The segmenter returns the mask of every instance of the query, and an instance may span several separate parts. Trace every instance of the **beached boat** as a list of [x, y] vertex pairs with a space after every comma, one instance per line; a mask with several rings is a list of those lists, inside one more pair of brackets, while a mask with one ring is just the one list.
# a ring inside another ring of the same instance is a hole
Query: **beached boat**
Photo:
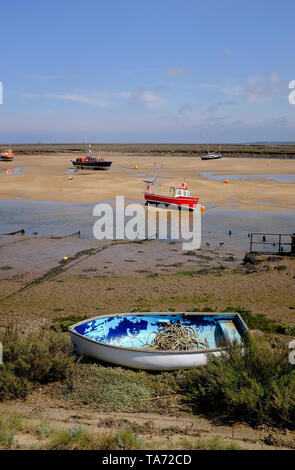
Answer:
[[214, 153], [209, 153], [209, 151], [207, 155], [205, 155], [201, 156], [201, 159], [204, 160], [214, 160], [223, 158], [223, 156], [220, 152]]
[[79, 157], [74, 160], [71, 160], [71, 161], [73, 165], [76, 169], [84, 170], [82, 169], [98, 170], [102, 170], [110, 168], [112, 161], [107, 161], [102, 157], [92, 155], [92, 152], [90, 144], [88, 150], [88, 154], [87, 156]]
[[6, 149], [3, 149], [3, 150], [0, 155], [0, 161], [7, 161], [5, 162], [12, 161], [14, 157], [14, 155], [13, 150], [10, 148]]
[[[151, 370], [170, 370], [182, 368], [189, 368], [206, 364], [208, 359], [208, 352], [218, 356], [224, 351], [227, 345], [235, 340], [240, 342], [247, 329], [247, 327], [238, 313], [227, 314], [223, 313], [202, 313], [186, 312], [182, 313], [160, 312], [152, 313], [127, 313], [107, 315], [95, 317], [77, 323], [69, 327], [69, 332], [74, 346], [79, 353], [105, 362], [132, 368]], [[155, 350], [152, 344], [157, 334], [165, 325], [176, 323], [194, 330], [198, 340], [195, 344], [194, 349], [180, 351], [176, 350], [171, 351]]]
[[199, 199], [198, 197], [192, 197], [188, 191], [187, 184], [183, 182], [179, 184], [178, 188], [171, 187], [170, 189], [173, 193], [172, 197], [158, 194], [154, 194], [151, 190], [152, 182], [150, 181], [146, 181], [146, 186], [144, 194], [144, 198], [147, 204], [162, 204], [166, 206], [172, 205], [175, 206], [180, 207], [182, 206], [187, 207], [190, 209], [194, 209], [198, 203]]

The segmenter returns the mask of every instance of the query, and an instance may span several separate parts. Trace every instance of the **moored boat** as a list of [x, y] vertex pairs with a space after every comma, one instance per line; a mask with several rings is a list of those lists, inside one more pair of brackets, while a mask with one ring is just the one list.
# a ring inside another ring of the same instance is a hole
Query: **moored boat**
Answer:
[[152, 183], [146, 180], [146, 186], [144, 194], [144, 198], [147, 204], [162, 204], [166, 206], [170, 206], [171, 205], [179, 207], [187, 207], [190, 209], [194, 209], [198, 203], [199, 199], [198, 197], [193, 197], [191, 196], [186, 183], [183, 182], [179, 184], [178, 188], [171, 187], [170, 190], [172, 190], [173, 194], [172, 196], [168, 196], [157, 194], [151, 193], [151, 187]]
[[82, 170], [84, 169], [97, 170], [101, 170], [110, 168], [112, 161], [108, 161], [106, 160], [102, 157], [92, 155], [91, 147], [90, 144], [88, 150], [88, 155], [87, 156], [79, 157], [74, 160], [71, 160], [74, 167], [78, 170], [78, 169]]
[[204, 160], [213, 160], [220, 159], [224, 156], [219, 152], [215, 153], [209, 153], [206, 155], [201, 156], [201, 159]]
[[[123, 313], [94, 317], [75, 324], [69, 327], [70, 336], [77, 352], [101, 361], [131, 368], [151, 370], [171, 370], [206, 365], [209, 353], [220, 355], [232, 341], [241, 342], [244, 335], [247, 331], [247, 327], [238, 313], [227, 314], [223, 313], [167, 312], [155, 312], [153, 313]], [[163, 330], [163, 326], [176, 324], [194, 331], [197, 338], [194, 347], [187, 350], [157, 350], [153, 348], [154, 339], [159, 331]]]
[[3, 149], [3, 150], [0, 155], [0, 161], [7, 161], [5, 162], [12, 161], [14, 157], [14, 155], [13, 150], [10, 148], [6, 149]]

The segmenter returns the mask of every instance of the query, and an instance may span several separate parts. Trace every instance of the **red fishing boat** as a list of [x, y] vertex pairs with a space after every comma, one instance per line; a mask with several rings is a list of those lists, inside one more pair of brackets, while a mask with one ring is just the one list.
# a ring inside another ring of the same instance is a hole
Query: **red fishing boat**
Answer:
[[3, 150], [0, 155], [0, 161], [7, 161], [5, 162], [12, 161], [14, 157], [14, 155], [13, 150], [10, 148], [8, 149], [3, 149]]
[[145, 181], [146, 185], [144, 196], [145, 200], [147, 204], [162, 204], [166, 206], [173, 205], [179, 207], [187, 207], [191, 210], [195, 208], [198, 203], [199, 199], [198, 197], [192, 197], [189, 191], [185, 182], [180, 182], [178, 188], [171, 187], [170, 189], [174, 194], [171, 196], [167, 196], [155, 194], [151, 191], [151, 186], [155, 183], [152, 181]]

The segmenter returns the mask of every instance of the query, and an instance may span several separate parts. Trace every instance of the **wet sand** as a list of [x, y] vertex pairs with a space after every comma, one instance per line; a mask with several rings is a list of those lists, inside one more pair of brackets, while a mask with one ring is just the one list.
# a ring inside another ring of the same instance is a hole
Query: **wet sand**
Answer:
[[295, 174], [295, 160], [229, 158], [213, 161], [203, 161], [197, 157], [163, 157], [104, 155], [113, 161], [111, 169], [104, 171], [80, 171], [72, 174], [68, 172], [73, 168], [70, 160], [74, 155], [61, 153], [52, 155], [30, 155], [16, 156], [13, 162], [9, 163], [1, 162], [1, 169], [8, 168], [21, 168], [22, 174], [0, 174], [0, 199], [22, 198], [32, 200], [45, 200], [86, 203], [93, 203], [105, 200], [113, 200], [119, 195], [124, 196], [126, 200], [143, 201], [144, 184], [143, 180], [152, 176], [155, 160], [158, 168], [163, 165], [159, 175], [162, 179], [157, 190], [168, 195], [170, 186], [176, 186], [181, 181], [186, 181], [192, 194], [199, 196], [201, 204], [221, 204], [225, 207], [230, 207], [234, 203], [236, 209], [255, 209], [271, 211], [274, 207], [284, 209], [295, 209], [295, 183], [282, 183], [261, 178], [253, 180], [239, 179], [231, 179], [227, 185], [222, 181], [209, 180], [199, 174], [203, 172], [215, 172], [220, 175], [267, 174]]
[[[259, 265], [253, 269], [243, 265], [244, 252], [223, 247], [209, 247], [191, 251], [183, 251], [181, 243], [148, 241], [139, 242], [121, 241], [99, 241], [92, 239], [58, 239], [46, 237], [7, 237], [0, 239], [0, 315], [2, 328], [10, 320], [16, 321], [21, 327], [38, 328], [42, 326], [50, 327], [58, 318], [74, 315], [89, 317], [101, 314], [131, 311], [166, 311], [172, 309], [176, 311], [190, 311], [194, 309], [221, 311], [229, 306], [242, 307], [295, 326], [295, 306], [294, 299], [295, 277], [295, 260], [287, 257], [265, 257]], [[66, 255], [69, 260], [62, 260]]]

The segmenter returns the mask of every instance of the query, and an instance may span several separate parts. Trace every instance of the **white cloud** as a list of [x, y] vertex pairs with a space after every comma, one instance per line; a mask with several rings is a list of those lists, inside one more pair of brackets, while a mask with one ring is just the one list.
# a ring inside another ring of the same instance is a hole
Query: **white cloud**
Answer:
[[151, 108], [156, 107], [162, 104], [163, 100], [157, 93], [147, 90], [143, 88], [138, 88], [138, 89], [131, 91], [124, 92], [120, 93], [120, 96], [126, 99], [128, 99], [147, 106], [147, 107]]
[[264, 78], [264, 76], [260, 74], [248, 77], [244, 83], [240, 84], [227, 86], [215, 83], [199, 83], [195, 85], [197, 87], [215, 90], [227, 95], [234, 96], [240, 96], [244, 95], [250, 101], [255, 101], [268, 99], [277, 96], [283, 96], [289, 94], [287, 80], [282, 79], [278, 73], [274, 72], [267, 78]]
[[44, 94], [44, 97], [49, 98], [57, 99], [65, 101], [69, 101], [74, 102], [83, 103], [95, 106], [103, 107], [107, 107], [108, 104], [105, 98], [106, 97], [104, 92], [97, 92], [95, 93], [90, 95], [86, 95], [71, 93], [64, 93], [60, 94], [56, 93], [48, 93]]
[[287, 83], [282, 79], [280, 77], [278, 73], [275, 72], [270, 75], [268, 79], [264, 80], [262, 75], [256, 75], [248, 78], [243, 87], [242, 90], [248, 97], [250, 101], [265, 99], [272, 97], [276, 95], [283, 95], [288, 94]]

